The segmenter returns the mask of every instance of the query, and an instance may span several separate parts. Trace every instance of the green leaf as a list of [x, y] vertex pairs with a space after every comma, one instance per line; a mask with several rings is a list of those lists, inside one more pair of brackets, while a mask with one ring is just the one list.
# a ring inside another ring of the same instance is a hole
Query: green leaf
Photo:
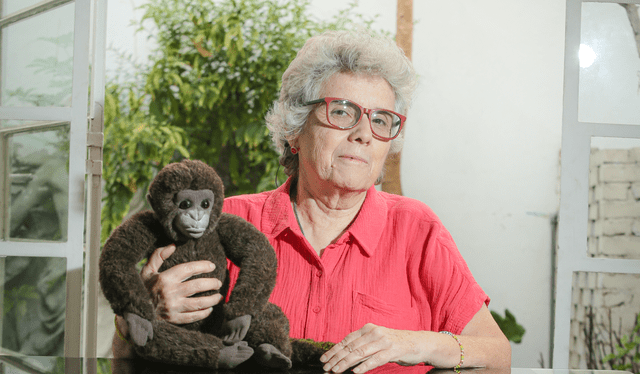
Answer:
[[505, 335], [509, 341], [513, 341], [515, 343], [521, 343], [525, 331], [524, 327], [518, 324], [514, 315], [507, 309], [505, 309], [505, 317], [503, 317], [495, 311], [491, 311], [491, 314], [502, 331]]

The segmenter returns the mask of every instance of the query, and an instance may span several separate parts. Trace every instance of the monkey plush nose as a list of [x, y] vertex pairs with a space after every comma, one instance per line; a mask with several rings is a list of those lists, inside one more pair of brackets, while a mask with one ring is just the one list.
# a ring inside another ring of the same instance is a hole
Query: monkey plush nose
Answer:
[[207, 228], [210, 220], [210, 215], [206, 210], [193, 209], [180, 215], [176, 216], [175, 224], [179, 231], [187, 237], [198, 238], [203, 235]]
[[189, 212], [189, 216], [194, 220], [196, 221], [200, 221], [207, 213], [206, 211], [199, 209], [195, 210], [193, 210]]

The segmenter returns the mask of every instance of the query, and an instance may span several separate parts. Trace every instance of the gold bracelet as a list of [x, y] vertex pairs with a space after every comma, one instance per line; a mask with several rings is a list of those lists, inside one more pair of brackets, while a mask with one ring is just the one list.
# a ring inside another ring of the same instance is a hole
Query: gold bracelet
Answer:
[[459, 373], [461, 373], [460, 370], [464, 362], [464, 349], [458, 337], [452, 333], [448, 331], [440, 331], [440, 333], [449, 335], [455, 339], [458, 344], [460, 348], [461, 353], [460, 354], [460, 362], [453, 368], [454, 372]]
[[124, 337], [124, 336], [120, 331], [118, 328], [117, 321], [117, 315], [115, 315], [114, 318], [115, 331], [120, 339], [125, 342], [132, 346], [135, 345], [132, 343]]

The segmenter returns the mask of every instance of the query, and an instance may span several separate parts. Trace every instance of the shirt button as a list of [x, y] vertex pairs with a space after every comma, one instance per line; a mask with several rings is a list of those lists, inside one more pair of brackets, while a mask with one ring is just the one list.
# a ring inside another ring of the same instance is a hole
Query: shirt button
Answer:
[[322, 270], [318, 270], [316, 273], [317, 277], [322, 277], [323, 273]]
[[317, 306], [318, 307], [314, 307], [313, 310], [314, 313], [319, 313], [321, 309], [321, 308]]

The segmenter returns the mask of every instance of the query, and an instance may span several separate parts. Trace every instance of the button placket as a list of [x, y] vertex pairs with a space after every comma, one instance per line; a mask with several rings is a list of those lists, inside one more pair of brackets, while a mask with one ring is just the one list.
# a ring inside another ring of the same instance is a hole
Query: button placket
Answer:
[[323, 311], [323, 305], [326, 301], [326, 284], [324, 274], [325, 272], [321, 264], [317, 264], [311, 279], [311, 293], [309, 301], [309, 307], [307, 315], [307, 333], [311, 336], [321, 336], [324, 332]]

